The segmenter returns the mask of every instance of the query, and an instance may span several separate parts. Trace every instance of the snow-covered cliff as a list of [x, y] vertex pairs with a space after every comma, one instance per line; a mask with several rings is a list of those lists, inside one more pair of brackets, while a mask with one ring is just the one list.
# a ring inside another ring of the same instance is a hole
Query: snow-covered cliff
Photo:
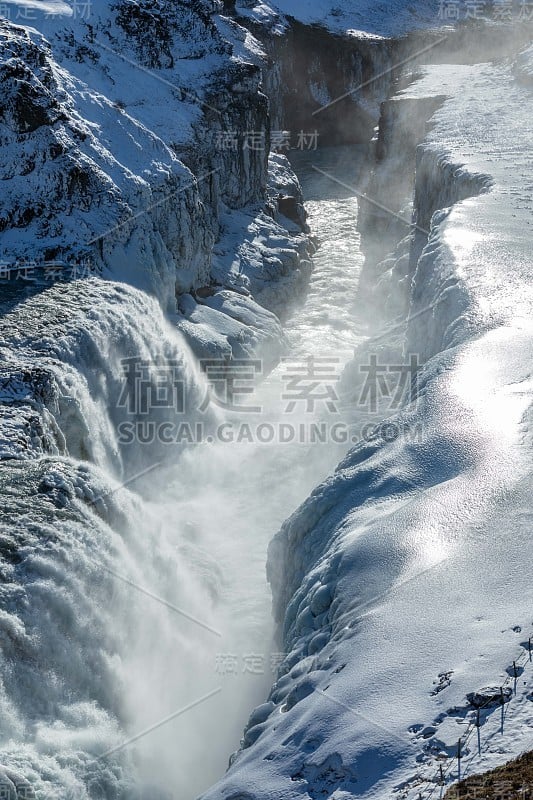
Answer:
[[[144, 2], [91, 3], [87, 16], [59, 6], [45, 9], [26, 3], [8, 4], [10, 20], [1, 21], [2, 52], [0, 68], [3, 91], [1, 142], [3, 148], [0, 257], [4, 275], [50, 277], [54, 265], [68, 277], [75, 270], [129, 283], [156, 296], [166, 311], [175, 312], [175, 296], [194, 293], [186, 304], [184, 331], [196, 342], [196, 316], [205, 317], [196, 290], [209, 286], [240, 294], [250, 322], [242, 331], [253, 348], [255, 322], [280, 347], [279, 326], [272, 315], [269, 320], [248, 296], [261, 293], [260, 302], [280, 310], [302, 289], [310, 258], [302, 231], [278, 215], [279, 182], [285, 180], [299, 203], [299, 188], [287, 161], [280, 156], [269, 178], [268, 158], [270, 127], [267, 99], [260, 89], [262, 50], [245, 29], [218, 14], [223, 9], [219, 2], [152, 3]], [[211, 314], [212, 339], [224, 339], [223, 352], [231, 351], [232, 339], [216, 329], [219, 319]], [[265, 285], [282, 282], [284, 303], [275, 303], [276, 291], [264, 292]], [[19, 17], [34, 26], [21, 27]]]

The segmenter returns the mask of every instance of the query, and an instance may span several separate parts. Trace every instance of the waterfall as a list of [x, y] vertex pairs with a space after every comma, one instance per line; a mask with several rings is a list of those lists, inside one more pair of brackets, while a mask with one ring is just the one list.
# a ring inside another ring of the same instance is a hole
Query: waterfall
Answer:
[[[157, 302], [131, 288], [93, 280], [49, 288], [14, 307], [3, 318], [2, 419], [24, 430], [32, 419], [41, 436], [16, 439], [17, 447], [2, 464], [1, 478], [4, 512], [0, 542], [3, 575], [0, 626], [2, 646], [1, 711], [1, 763], [18, 775], [29, 777], [39, 797], [94, 797], [94, 785], [106, 797], [125, 796], [135, 783], [127, 751], [107, 759], [100, 756], [125, 738], [124, 731], [143, 724], [142, 715], [158, 715], [154, 686], [174, 688], [172, 699], [185, 705], [194, 694], [215, 640], [212, 618], [216, 600], [217, 565], [186, 536], [188, 522], [177, 520], [143, 497], [165, 473], [165, 465], [177, 460], [179, 447], [165, 453], [160, 443], [123, 445], [117, 431], [130, 412], [121, 399], [125, 387], [124, 364], [133, 358], [146, 367], [149, 388], [160, 370], [171, 368], [183, 386], [184, 398], [197, 408], [206, 386], [183, 339], [164, 318]], [[159, 464], [160, 474], [149, 483], [135, 474]], [[172, 406], [156, 410], [160, 420], [176, 416]]]
[[[37, 416], [34, 436], [20, 437], [1, 473], [7, 512], [0, 547], [5, 562], [1, 624], [3, 661], [0, 699], [3, 719], [0, 762], [11, 776], [29, 779], [39, 798], [195, 797], [223, 775], [230, 753], [237, 749], [250, 710], [267, 695], [281, 657], [273, 635], [265, 562], [268, 543], [285, 519], [339, 461], [346, 442], [314, 443], [306, 439], [322, 411], [285, 413], [286, 365], [283, 361], [246, 401], [260, 409], [258, 414], [206, 404], [207, 382], [179, 332], [165, 319], [157, 302], [131, 287], [92, 279], [51, 287], [8, 310], [3, 319], [5, 363], [3, 383], [9, 420], [17, 420], [21, 431]], [[335, 256], [338, 237], [355, 231], [356, 202], [328, 190], [327, 214], [321, 214], [321, 181], [304, 163], [312, 201], [309, 211], [322, 241], [306, 303], [286, 324], [293, 361], [315, 352], [317, 331], [321, 330], [321, 352], [340, 373], [339, 352], [345, 362], [358, 338], [352, 327], [351, 306], [361, 264], [357, 238]], [[148, 434], [176, 424], [183, 419], [194, 433], [201, 422], [202, 439], [171, 444]], [[258, 432], [262, 427], [274, 431], [272, 442], [245, 438], [243, 431]], [[157, 392], [179, 386], [180, 408]], [[281, 444], [278, 433], [283, 423], [295, 433], [295, 441]], [[340, 269], [346, 275], [324, 307], [324, 285], [337, 286]]]

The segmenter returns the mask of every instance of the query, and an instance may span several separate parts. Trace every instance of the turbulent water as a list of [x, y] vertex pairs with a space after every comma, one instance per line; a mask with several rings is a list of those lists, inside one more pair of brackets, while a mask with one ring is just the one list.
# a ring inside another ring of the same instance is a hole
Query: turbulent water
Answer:
[[[124, 440], [119, 433], [132, 414], [123, 399], [126, 359], [136, 359], [148, 370], [144, 388], [155, 392], [162, 368], [178, 375], [192, 424], [197, 420], [207, 385], [181, 337], [163, 317], [156, 303], [130, 288], [94, 280], [49, 288], [23, 300], [15, 296], [4, 306], [1, 393], [10, 408], [0, 476], [6, 521], [1, 533], [2, 571], [0, 625], [2, 648], [0, 763], [14, 782], [29, 778], [41, 798], [194, 797], [222, 774], [232, 751], [236, 749], [250, 709], [265, 697], [277, 665], [265, 571], [267, 545], [283, 521], [333, 467], [348, 447], [344, 440], [315, 441], [312, 424], [343, 422], [335, 387], [343, 367], [363, 335], [357, 324], [356, 291], [362, 263], [356, 226], [357, 202], [347, 191], [314, 170], [314, 165], [355, 183], [364, 164], [363, 153], [338, 149], [300, 157], [296, 164], [308, 202], [309, 222], [320, 243], [307, 297], [287, 322], [288, 357], [248, 399], [260, 412], [216, 408], [201, 417], [211, 432], [224, 423], [225, 440], [187, 446]], [[321, 358], [319, 380], [327, 390], [317, 400], [291, 391], [290, 376], [309, 366], [309, 356]], [[150, 408], [149, 422], [174, 424], [175, 409], [163, 403]], [[135, 420], [145, 432], [146, 417], [137, 407]]]

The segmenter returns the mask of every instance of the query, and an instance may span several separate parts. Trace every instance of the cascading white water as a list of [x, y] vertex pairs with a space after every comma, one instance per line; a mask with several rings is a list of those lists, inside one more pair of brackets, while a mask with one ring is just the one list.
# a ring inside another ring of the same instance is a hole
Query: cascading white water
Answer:
[[[129, 288], [93, 281], [47, 290], [4, 317], [9, 349], [31, 373], [36, 359], [53, 377], [48, 405], [65, 442], [54, 428], [55, 451], [37, 461], [8, 461], [1, 472], [9, 525], [0, 541], [3, 556], [16, 546], [19, 556], [6, 561], [0, 622], [4, 653], [0, 699], [2, 714], [0, 764], [31, 780], [42, 798], [193, 798], [221, 775], [231, 752], [237, 748], [249, 711], [265, 697], [276, 667], [265, 566], [267, 545], [285, 518], [331, 470], [348, 447], [346, 443], [232, 441], [183, 447], [121, 442], [117, 432], [126, 412], [118, 400], [124, 384], [121, 361], [133, 356], [155, 367], [177, 364], [192, 408], [197, 409], [206, 392], [199, 371], [180, 336], [165, 322], [156, 303]], [[338, 374], [362, 337], [356, 325], [355, 295], [362, 261], [356, 229], [357, 202], [344, 190], [312, 170], [312, 163], [332, 172], [340, 151], [330, 150], [299, 163], [312, 228], [321, 241], [307, 299], [288, 321], [289, 362], [278, 367], [258, 389], [252, 401], [263, 409], [260, 414], [216, 413], [238, 440], [242, 425], [268, 424], [276, 432], [282, 424], [306, 431], [324, 416], [320, 402], [310, 412], [304, 403], [287, 413], [287, 366], [318, 355]], [[174, 408], [157, 409], [156, 422], [172, 419]], [[354, 182], [363, 157], [354, 150], [351, 161]], [[343, 149], [343, 176], [345, 180], [347, 151]]]
[[[225, 769], [229, 754], [236, 749], [250, 710], [264, 699], [275, 675], [277, 647], [272, 641], [270, 597], [265, 571], [268, 542], [284, 520], [336, 464], [348, 446], [344, 443], [263, 443], [239, 439], [244, 424], [254, 433], [263, 424], [276, 431], [281, 423], [308, 432], [313, 423], [324, 416], [320, 402], [310, 415], [302, 404], [291, 414], [285, 414], [286, 373], [291, 364], [304, 362], [311, 355], [322, 357], [339, 373], [361, 338], [355, 319], [355, 297], [362, 260], [356, 228], [357, 203], [349, 193], [311, 170], [313, 162], [333, 171], [338, 160], [346, 171], [347, 150], [331, 149], [311, 162], [302, 158], [301, 173], [312, 229], [322, 243], [315, 257], [315, 269], [305, 302], [291, 317], [285, 329], [291, 345], [287, 364], [280, 365], [258, 388], [252, 402], [263, 409], [260, 415], [227, 413], [226, 441], [185, 450], [174, 467], [147, 477], [150, 498], [144, 506], [159, 526], [157, 540], [166, 542], [205, 586], [205, 608], [197, 615], [221, 633], [219, 637], [165, 609], [154, 609], [166, 619], [166, 634], [160, 637], [148, 618], [147, 635], [159, 637], [152, 656], [147, 658], [146, 638], [140, 635], [128, 669], [130, 682], [127, 694], [136, 721], [132, 731], [141, 731], [212, 692], [220, 692], [136, 743], [146, 781], [155, 772], [175, 796], [192, 798], [218, 778]], [[150, 577], [138, 570], [136, 580], [166, 598], [172, 595], [172, 577], [165, 583], [157, 569]], [[185, 653], [170, 631], [182, 629], [192, 645]], [[355, 150], [348, 159], [356, 181], [363, 155]]]
[[[161, 616], [144, 609], [119, 576], [118, 568], [131, 579], [138, 561], [151, 579], [166, 542], [148, 538], [135, 522], [146, 514], [140, 497], [126, 490], [115, 491], [121, 480], [130, 480], [137, 463], [134, 453], [121, 450], [116, 434], [121, 386], [120, 360], [135, 354], [153, 364], [171, 361], [178, 368], [188, 396], [196, 405], [203, 392], [201, 377], [185, 343], [164, 319], [156, 302], [129, 288], [95, 280], [53, 287], [11, 308], [2, 319], [3, 358], [2, 397], [13, 402], [10, 415], [26, 429], [41, 415], [40, 436], [31, 437], [40, 459], [28, 460], [28, 444], [21, 438], [20, 451], [13, 449], [0, 474], [4, 510], [0, 541], [2, 560], [2, 609], [0, 619], [2, 650], [0, 762], [21, 779], [30, 779], [40, 797], [122, 796], [136, 784], [133, 769], [120, 774], [118, 761], [113, 770], [98, 757], [128, 728], [128, 653], [137, 639], [137, 619], [161, 629]], [[192, 612], [202, 605], [202, 592], [182, 561], [171, 555], [168, 601], [187, 602]], [[152, 461], [156, 453], [144, 452], [138, 456]], [[167, 574], [162, 569], [157, 579], [164, 581]], [[161, 410], [168, 417], [172, 409]]]

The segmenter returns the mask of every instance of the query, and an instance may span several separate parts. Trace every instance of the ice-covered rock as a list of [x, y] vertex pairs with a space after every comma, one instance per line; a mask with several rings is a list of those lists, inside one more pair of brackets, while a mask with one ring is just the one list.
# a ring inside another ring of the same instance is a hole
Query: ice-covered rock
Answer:
[[[167, 311], [175, 311], [175, 296], [218, 282], [231, 287], [232, 276], [213, 264], [213, 244], [230, 233], [233, 247], [248, 247], [251, 260], [268, 264], [255, 270], [261, 287], [279, 276], [267, 265], [276, 263], [281, 238], [288, 257], [282, 260], [283, 293], [293, 295], [301, 288], [300, 258], [309, 259], [300, 228], [287, 231], [279, 219], [270, 256], [268, 235], [247, 241], [246, 218], [262, 223], [261, 209], [274, 203], [270, 213], [277, 213], [276, 199], [267, 193], [270, 124], [266, 97], [259, 86], [264, 53], [248, 31], [220, 14], [221, 3], [158, 3], [144, 2], [91, 3], [90, 15], [65, 15], [64, 9], [39, 9], [15, 2], [8, 7], [10, 19], [1, 20], [2, 53], [0, 71], [3, 90], [1, 129], [3, 194], [0, 203], [0, 259], [5, 276], [58, 264], [89, 266], [91, 273], [126, 282], [155, 295]], [[289, 162], [273, 170], [274, 181], [284, 173], [291, 182]], [[32, 29], [15, 23], [20, 17], [34, 23]], [[253, 133], [259, 145], [250, 147], [247, 137]]]

